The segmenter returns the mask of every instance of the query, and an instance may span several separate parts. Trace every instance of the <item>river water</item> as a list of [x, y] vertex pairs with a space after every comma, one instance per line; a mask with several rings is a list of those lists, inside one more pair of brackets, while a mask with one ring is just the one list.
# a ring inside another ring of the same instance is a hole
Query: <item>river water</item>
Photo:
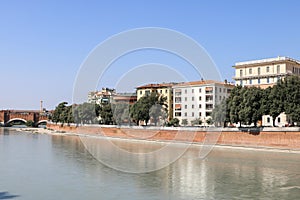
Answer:
[[[16, 132], [12, 130], [0, 129], [0, 199], [49, 200], [97, 200], [121, 199], [125, 200], [146, 199], [223, 199], [300, 199], [300, 154], [280, 152], [274, 152], [220, 148], [216, 148], [204, 159], [198, 159], [199, 147], [190, 148], [182, 157], [175, 162], [160, 170], [147, 173], [127, 173], [115, 170], [102, 164], [93, 157], [86, 149], [79, 138], [75, 136], [63, 136], [40, 134], [34, 134], [26, 132]], [[118, 142], [131, 146], [137, 145], [126, 140]], [[154, 157], [151, 164], [158, 162]], [[147, 148], [153, 144], [147, 143]]]

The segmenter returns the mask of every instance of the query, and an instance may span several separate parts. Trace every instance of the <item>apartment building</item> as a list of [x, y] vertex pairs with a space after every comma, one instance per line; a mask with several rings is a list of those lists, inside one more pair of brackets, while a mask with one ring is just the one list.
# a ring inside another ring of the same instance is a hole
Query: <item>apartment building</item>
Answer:
[[182, 120], [187, 120], [189, 126], [191, 125], [191, 121], [197, 119], [201, 119], [204, 124], [204, 126], [207, 119], [211, 118], [213, 108], [218, 104], [224, 99], [228, 97], [234, 85], [226, 82], [221, 82], [210, 80], [200, 80], [202, 81], [197, 81], [178, 84], [173, 86], [173, 98], [174, 106], [173, 117], [180, 119], [180, 124], [182, 124]]
[[[235, 75], [234, 79], [236, 85], [248, 86], [252, 86], [259, 87], [264, 89], [268, 87], [272, 87], [279, 80], [289, 75], [296, 75], [300, 76], [300, 61], [287, 57], [279, 57], [274, 58], [270, 58], [258, 60], [254, 60], [242, 62], [238, 62], [233, 66], [235, 69]], [[287, 122], [287, 116], [282, 113], [275, 120], [275, 125], [280, 126], [284, 126]], [[262, 119], [262, 126], [272, 126], [272, 116], [265, 115]]]
[[95, 103], [101, 105], [99, 104], [106, 103], [110, 103], [111, 99], [111, 97], [116, 95], [116, 93], [115, 89], [104, 88], [103, 87], [101, 91], [88, 92], [88, 98], [87, 102], [90, 103]]
[[243, 62], [238, 62], [233, 66], [235, 69], [235, 75], [234, 79], [237, 85], [248, 86], [257, 86], [262, 88], [266, 88], [275, 84], [279, 79], [283, 78], [288, 75], [300, 75], [300, 61], [287, 57], [279, 57], [275, 58], [271, 58], [258, 60], [247, 61]]
[[172, 117], [173, 115], [173, 95], [172, 86], [177, 84], [175, 83], [163, 83], [159, 84], [148, 84], [141, 86], [137, 87], [136, 90], [137, 96], [137, 100], [146, 95], [148, 95], [153, 92], [157, 93], [165, 97], [166, 97], [166, 101], [168, 108], [168, 117], [169, 121]]

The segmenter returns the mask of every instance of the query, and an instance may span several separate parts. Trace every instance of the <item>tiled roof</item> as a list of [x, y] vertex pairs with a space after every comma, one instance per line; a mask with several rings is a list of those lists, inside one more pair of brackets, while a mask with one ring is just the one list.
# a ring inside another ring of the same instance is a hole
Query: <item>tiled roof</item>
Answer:
[[190, 86], [203, 85], [212, 84], [216, 84], [227, 85], [234, 86], [234, 85], [230, 83], [220, 82], [222, 81], [206, 80], [202, 80], [198, 81], [195, 81], [182, 83], [175, 85], [178, 86]]
[[151, 83], [153, 84], [148, 84], [141, 86], [137, 87], [137, 89], [141, 89], [152, 88], [166, 88], [171, 87], [177, 83], [165, 83], [157, 84]]

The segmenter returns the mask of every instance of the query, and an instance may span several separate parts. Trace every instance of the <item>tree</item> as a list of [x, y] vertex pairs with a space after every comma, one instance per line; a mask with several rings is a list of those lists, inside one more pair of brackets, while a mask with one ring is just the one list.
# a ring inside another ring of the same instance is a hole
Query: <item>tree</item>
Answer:
[[[167, 108], [166, 101], [166, 97], [164, 97], [156, 93], [153, 92], [149, 95], [147, 95], [142, 97], [131, 107], [130, 111], [130, 115], [135, 122], [139, 125], [139, 121], [144, 120], [147, 126], [147, 124], [150, 118], [151, 118], [150, 113], [152, 106], [157, 105], [155, 106], [160, 105], [163, 110], [166, 110]], [[157, 120], [159, 116], [163, 116], [163, 112], [158, 112], [156, 107], [151, 113], [155, 119], [153, 120]]]
[[267, 114], [269, 114], [272, 118], [273, 119], [272, 122], [273, 126], [275, 126], [275, 122], [276, 118], [277, 117], [285, 110], [284, 107], [284, 98], [285, 98], [283, 86], [281, 81], [276, 85], [272, 87], [274, 88], [271, 89], [267, 98], [267, 104], [269, 108], [266, 113]]
[[286, 79], [278, 84], [278, 86], [283, 92], [282, 104], [284, 104], [284, 109], [285, 113], [289, 116], [289, 120], [290, 119], [292, 124], [294, 124], [294, 122], [300, 122], [300, 78], [297, 76], [289, 76], [291, 77], [286, 77]]
[[186, 119], [182, 119], [182, 120], [181, 124], [185, 126], [188, 125], [188, 120]]
[[88, 124], [95, 123], [97, 120], [98, 115], [97, 114], [101, 111], [97, 110], [99, 107], [92, 103], [82, 103], [84, 104], [75, 105], [73, 109], [74, 122], [75, 121], [78, 125], [79, 123]]
[[110, 125], [111, 124], [115, 124], [115, 122], [113, 116], [113, 112], [111, 106], [111, 104], [103, 104], [101, 105], [100, 114], [101, 120], [100, 120], [102, 124]]
[[61, 103], [57, 105], [55, 109], [52, 116], [52, 121], [56, 123], [61, 122], [63, 123], [64, 119], [64, 114], [63, 114], [65, 110], [66, 106], [69, 103], [65, 102], [61, 102]]
[[33, 121], [32, 120], [28, 120], [26, 123], [26, 126], [29, 127], [34, 127], [35, 125]]
[[179, 125], [179, 119], [175, 118], [172, 118], [167, 124], [167, 126], [171, 126], [178, 127]]
[[126, 103], [121, 103], [123, 104], [112, 104], [113, 116], [114, 119], [116, 123], [117, 124], [119, 125], [125, 122], [130, 122], [130, 115], [129, 111], [130, 109], [130, 105]]
[[208, 118], [207, 120], [206, 118], [206, 123], [209, 125], [213, 124], [213, 122], [212, 118]]
[[243, 99], [242, 97], [245, 90], [244, 90], [242, 86], [237, 86], [232, 89], [231, 94], [228, 99], [227, 109], [228, 107], [229, 109], [228, 111], [230, 122], [235, 123], [240, 123], [240, 127], [241, 126], [242, 118], [240, 115], [241, 105]]
[[191, 124], [192, 126], [199, 125], [203, 124], [202, 123], [202, 120], [198, 118], [193, 120], [192, 119]]
[[249, 124], [254, 123], [254, 126], [257, 126], [257, 121], [262, 119], [262, 111], [260, 101], [261, 103], [262, 92], [260, 88], [254, 87], [248, 87], [250, 88], [245, 87], [244, 89], [242, 102], [241, 104], [239, 114], [241, 122], [242, 121], [246, 124], [251, 125]]
[[227, 108], [227, 100], [225, 99], [223, 100], [222, 100], [220, 104], [216, 105], [212, 112], [212, 119], [216, 126], [223, 126], [221, 125], [222, 123], [224, 127], [226, 126], [226, 122], [230, 121], [229, 120], [229, 116]]

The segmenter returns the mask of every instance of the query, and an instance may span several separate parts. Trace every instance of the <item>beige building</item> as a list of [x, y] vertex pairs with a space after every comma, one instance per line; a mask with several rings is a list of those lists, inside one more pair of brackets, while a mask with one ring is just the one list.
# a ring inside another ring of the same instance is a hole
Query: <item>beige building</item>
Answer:
[[155, 92], [167, 98], [166, 101], [168, 108], [168, 117], [169, 121], [172, 117], [173, 115], [173, 95], [172, 86], [176, 83], [163, 83], [159, 84], [149, 84], [137, 87], [136, 90], [137, 96], [137, 100], [146, 95], [148, 95], [152, 92]]
[[178, 84], [173, 86], [174, 98], [173, 96], [174, 106], [173, 117], [179, 119], [181, 125], [183, 125], [183, 120], [187, 120], [187, 125], [192, 125], [192, 120], [200, 119], [203, 123], [203, 125], [209, 125], [205, 122], [211, 118], [213, 108], [223, 100], [227, 98], [231, 92], [234, 85], [226, 82], [221, 82], [210, 80], [199, 80], [201, 81], [196, 81]]
[[276, 58], [272, 58], [257, 60], [248, 61], [242, 62], [238, 62], [233, 66], [235, 69], [235, 75], [234, 79], [237, 85], [248, 86], [257, 86], [262, 88], [266, 88], [275, 84], [280, 79], [286, 76], [291, 74], [300, 75], [300, 61], [298, 61], [288, 57], [278, 57]]
[[[266, 59], [256, 60], [242, 62], [238, 62], [233, 66], [235, 69], [235, 76], [234, 78], [236, 85], [247, 86], [253, 86], [257, 87], [266, 88], [272, 86], [277, 83], [277, 81], [289, 75], [300, 75], [300, 61], [287, 57], [280, 57], [275, 58], [270, 58]], [[284, 126], [287, 122], [287, 116], [284, 114], [282, 114], [276, 118], [276, 126]], [[272, 116], [263, 116], [262, 125], [267, 126], [272, 126]]]

